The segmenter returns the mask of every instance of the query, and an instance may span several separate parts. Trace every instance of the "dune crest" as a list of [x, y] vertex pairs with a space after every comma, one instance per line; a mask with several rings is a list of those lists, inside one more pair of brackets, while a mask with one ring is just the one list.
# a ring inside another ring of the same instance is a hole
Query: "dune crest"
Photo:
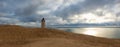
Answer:
[[54, 29], [40, 28], [28, 28], [19, 26], [11, 25], [0, 25], [0, 47], [120, 47], [120, 39], [112, 39], [102, 38], [96, 37], [85, 35], [72, 33], [70, 32], [66, 32], [59, 30]]

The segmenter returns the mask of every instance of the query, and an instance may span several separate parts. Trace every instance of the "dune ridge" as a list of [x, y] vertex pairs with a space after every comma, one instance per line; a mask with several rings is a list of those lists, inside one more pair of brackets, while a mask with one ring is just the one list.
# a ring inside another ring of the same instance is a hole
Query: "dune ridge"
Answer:
[[72, 33], [70, 32], [65, 32], [61, 30], [54, 29], [42, 28], [29, 28], [13, 25], [0, 25], [0, 47], [120, 47], [120, 39], [111, 39], [96, 37], [85, 35]]

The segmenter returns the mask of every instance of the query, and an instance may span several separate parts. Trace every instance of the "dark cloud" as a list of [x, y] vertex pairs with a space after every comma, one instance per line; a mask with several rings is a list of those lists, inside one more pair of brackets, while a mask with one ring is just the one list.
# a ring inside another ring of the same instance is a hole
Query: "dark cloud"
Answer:
[[19, 5], [22, 7], [19, 7], [14, 10], [15, 14], [14, 16], [18, 18], [21, 22], [36, 22], [37, 21], [36, 17], [37, 15], [35, 13], [40, 4], [43, 4], [41, 3], [36, 4], [34, 3], [35, 4], [31, 3], [33, 1], [31, 0], [31, 2], [27, 3], [29, 2], [26, 2]]
[[59, 10], [57, 10], [53, 13], [57, 16], [60, 16], [65, 18], [72, 15], [79, 13], [81, 12], [79, 11], [82, 11], [81, 7], [77, 4], [73, 4], [69, 6], [64, 8], [65, 9]]
[[[62, 24], [62, 21], [65, 21], [65, 23], [70, 23], [70, 21], [72, 20], [68, 19], [68, 17], [81, 14], [88, 13], [88, 12], [93, 13], [99, 16], [103, 16], [106, 15], [102, 12], [104, 11], [98, 12], [94, 11], [99, 8], [103, 9], [104, 10], [109, 10], [109, 7], [108, 9], [104, 9], [105, 6], [110, 7], [108, 6], [113, 6], [119, 3], [119, 0], [86, 0], [82, 2], [80, 1], [75, 0], [74, 3], [69, 2], [69, 0], [65, 0], [68, 1], [69, 5], [67, 6], [65, 6], [66, 2], [62, 2], [62, 5], [61, 3], [59, 4], [55, 3], [58, 1], [52, 0], [47, 1], [49, 0], [0, 0], [0, 2], [3, 2], [1, 3], [0, 4], [0, 12], [3, 12], [1, 13], [0, 13], [1, 17], [4, 17], [12, 19], [12, 18], [15, 19], [19, 20], [22, 24], [22, 22], [28, 23], [31, 22], [35, 22], [39, 20], [44, 17], [47, 18], [49, 23], [53, 23], [57, 24], [61, 22]], [[40, 11], [40, 13], [42, 13], [42, 11], [43, 11], [46, 10], [50, 11], [50, 12], [42, 14], [37, 14], [37, 13], [35, 12]], [[0, 20], [0, 22], [5, 23], [3, 19], [1, 22]], [[120, 15], [118, 14], [120, 13], [116, 14], [116, 15]], [[50, 17], [51, 19], [51, 20], [49, 19]], [[8, 23], [8, 21], [5, 22]], [[9, 14], [12, 13], [14, 14]], [[78, 20], [81, 21], [83, 20]], [[76, 23], [78, 23], [77, 21]], [[58, 9], [55, 9], [56, 8]], [[54, 22], [55, 21], [57, 22]]]
[[29, 16], [33, 14], [35, 14], [33, 13], [37, 10], [35, 9], [39, 6], [34, 5], [30, 5], [26, 7], [25, 5], [25, 8], [20, 8], [16, 9], [15, 14], [21, 16]]
[[115, 15], [118, 17], [120, 16], [120, 12]]
[[[64, 15], [65, 18], [69, 16], [77, 14], [84, 13], [94, 10], [98, 8], [102, 8], [106, 5], [109, 5], [114, 3], [114, 1], [112, 0], [87, 0], [83, 2], [77, 2], [79, 3], [69, 5], [69, 6], [64, 8], [64, 9], [57, 10], [53, 13], [57, 16], [59, 16], [63, 17]], [[61, 5], [61, 7], [62, 7], [62, 6]]]

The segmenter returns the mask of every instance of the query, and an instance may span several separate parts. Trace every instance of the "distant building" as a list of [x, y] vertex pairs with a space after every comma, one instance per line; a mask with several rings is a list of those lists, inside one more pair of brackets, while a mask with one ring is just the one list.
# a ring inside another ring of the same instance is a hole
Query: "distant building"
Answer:
[[45, 26], [45, 20], [46, 19], [42, 18], [41, 23], [41, 28], [45, 28], [46, 24]]

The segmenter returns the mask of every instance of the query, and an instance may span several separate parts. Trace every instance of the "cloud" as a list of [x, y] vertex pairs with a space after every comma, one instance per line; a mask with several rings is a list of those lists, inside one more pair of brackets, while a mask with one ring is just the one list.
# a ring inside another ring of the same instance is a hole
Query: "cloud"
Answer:
[[102, 8], [106, 5], [112, 4], [110, 2], [114, 3], [112, 2], [114, 1], [108, 0], [87, 0], [83, 2], [80, 1], [73, 4], [68, 5], [67, 7], [61, 6], [59, 7], [65, 7], [63, 8], [59, 8], [61, 9], [57, 10], [54, 12], [56, 15], [67, 16], [78, 14], [83, 13], [90, 11], [91, 11], [98, 8]]
[[[120, 10], [119, 12], [120, 4], [119, 6], [120, 1], [118, 0], [0, 0], [1, 4], [0, 2], [0, 18], [3, 19], [11, 19], [11, 21], [1, 20], [1, 24], [4, 23], [13, 23], [17, 21], [19, 21], [19, 22], [15, 24], [21, 24], [25, 23], [25, 25], [29, 23], [30, 23], [35, 26], [36, 22], [37, 21], [41, 22], [40, 21], [43, 17], [46, 18], [48, 25], [63, 24], [70, 24], [87, 23], [107, 23], [112, 22], [117, 23], [119, 20], [116, 22], [115, 20], [117, 15], [119, 18], [120, 14]], [[103, 20], [101, 22], [97, 22], [98, 20], [102, 20], [101, 19]], [[87, 18], [87, 16], [90, 17], [91, 15], [91, 18]], [[92, 19], [96, 19], [96, 20], [95, 20]], [[94, 20], [93, 21], [92, 21], [90, 20]], [[2, 22], [5, 21], [7, 22]], [[99, 18], [97, 19], [95, 18]]]
[[0, 8], [4, 8], [6, 5], [6, 3], [4, 2], [0, 2], [0, 6], [2, 6]]
[[15, 23], [20, 22], [18, 19], [8, 18], [4, 17], [0, 17], [0, 24], [17, 24]]
[[[81, 16], [79, 15], [83, 16], [80, 14], [85, 14], [90, 13], [95, 14], [96, 18], [99, 18], [99, 16], [103, 16], [104, 18], [104, 23], [105, 21], [107, 22], [115, 21], [114, 20], [116, 19], [111, 17], [115, 17], [116, 15], [115, 16], [113, 11], [111, 11], [111, 8], [113, 7], [110, 7], [115, 5], [119, 3], [116, 3], [116, 1], [110, 0], [86, 0], [83, 2], [77, 2], [73, 4], [68, 5], [67, 7], [65, 6], [66, 7], [62, 6], [60, 7], [63, 7], [58, 10], [54, 11], [54, 14], [57, 16], [61, 17], [66, 20], [70, 23], [79, 23], [86, 22], [85, 19], [84, 19], [80, 17], [79, 18], [77, 17], [79, 19], [75, 19], [77, 18], [72, 19], [72, 22], [70, 18], [69, 20], [69, 17], [73, 17], [71, 18], [75, 17], [77, 16], [75, 15]], [[89, 18], [90, 14], [89, 16], [87, 15], [83, 15], [87, 17], [88, 16]], [[106, 20], [106, 18], [108, 19], [108, 21], [107, 21]], [[108, 15], [107, 18], [106, 16], [107, 14]], [[101, 12], [96, 12], [99, 11]], [[87, 23], [89, 23], [88, 21]], [[96, 23], [95, 21], [94, 23]]]

